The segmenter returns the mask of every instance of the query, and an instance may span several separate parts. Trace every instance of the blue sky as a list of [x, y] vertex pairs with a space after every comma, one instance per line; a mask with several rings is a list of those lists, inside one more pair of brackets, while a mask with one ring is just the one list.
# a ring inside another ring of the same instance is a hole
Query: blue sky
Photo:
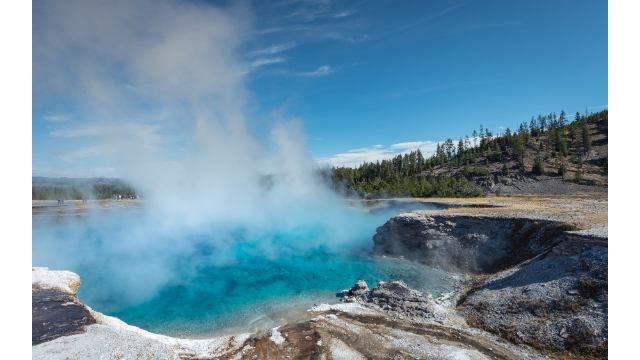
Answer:
[[289, 1], [207, 2], [144, 2], [134, 7], [125, 1], [106, 5], [33, 1], [33, 79], [32, 158], [33, 176], [123, 176], [120, 165], [127, 162], [127, 155], [141, 147], [180, 161], [182, 152], [193, 154], [192, 140], [202, 125], [199, 119], [212, 118], [221, 123], [218, 133], [235, 132], [236, 119], [242, 118], [242, 132], [267, 153], [275, 124], [296, 121], [303, 127], [299, 140], [305, 143], [311, 157], [323, 165], [353, 165], [420, 148], [428, 154], [438, 141], [470, 135], [481, 124], [497, 133], [539, 114], [602, 110], [608, 105], [608, 5], [606, 1], [360, 1]]

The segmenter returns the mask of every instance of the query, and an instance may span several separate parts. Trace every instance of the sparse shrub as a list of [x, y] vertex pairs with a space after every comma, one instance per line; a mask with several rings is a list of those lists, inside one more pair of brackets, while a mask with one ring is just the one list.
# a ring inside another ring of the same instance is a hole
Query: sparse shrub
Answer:
[[473, 174], [473, 176], [487, 176], [489, 175], [489, 171], [485, 169], [481, 169], [476, 167], [474, 167]]
[[538, 317], [545, 317], [547, 314], [547, 305], [544, 301], [538, 300], [526, 300], [525, 308], [534, 315]]
[[604, 294], [604, 286], [606, 286], [606, 282], [601, 281], [591, 278], [581, 278], [577, 284], [577, 288], [580, 293], [582, 297], [588, 297], [592, 298]]
[[558, 168], [558, 175], [562, 176], [564, 180], [564, 177], [567, 171], [566, 165], [564, 163], [560, 163], [562, 164], [559, 164], [557, 170]]
[[544, 167], [542, 163], [542, 160], [538, 157], [534, 159], [534, 164], [532, 168], [532, 172], [537, 175], [541, 175], [545, 173]]
[[582, 160], [581, 156], [577, 155], [578, 154], [574, 154], [570, 156], [570, 161], [579, 168], [583, 167], [582, 166]]

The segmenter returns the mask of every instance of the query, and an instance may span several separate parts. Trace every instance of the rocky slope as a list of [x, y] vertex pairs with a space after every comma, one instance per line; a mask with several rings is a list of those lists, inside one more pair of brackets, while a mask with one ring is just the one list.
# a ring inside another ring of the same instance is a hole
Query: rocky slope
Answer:
[[568, 230], [575, 230], [574, 226], [557, 222], [531, 219], [511, 218], [476, 215], [460, 215], [442, 214], [434, 215], [429, 211], [416, 211], [392, 217], [384, 226], [378, 228], [373, 238], [374, 244], [372, 252], [379, 255], [397, 255], [443, 269], [474, 273], [493, 273], [506, 269], [547, 250], [561, 241], [562, 233]]
[[378, 229], [374, 239], [373, 253], [402, 257], [425, 263], [431, 266], [462, 272], [473, 277], [466, 288], [457, 294], [457, 310], [467, 321], [469, 325], [491, 332], [513, 343], [526, 343], [541, 351], [561, 358], [574, 355], [584, 358], [606, 358], [608, 347], [608, 242], [606, 227], [595, 226], [591, 229], [575, 230], [582, 222], [566, 222], [582, 217], [567, 212], [549, 213], [524, 212], [517, 215], [494, 213], [479, 214], [457, 213], [453, 210], [436, 212], [418, 211], [397, 215]]

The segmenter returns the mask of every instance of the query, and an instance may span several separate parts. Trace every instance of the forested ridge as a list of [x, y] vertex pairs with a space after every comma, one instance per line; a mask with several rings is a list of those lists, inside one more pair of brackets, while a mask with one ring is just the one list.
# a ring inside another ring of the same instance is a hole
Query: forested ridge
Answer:
[[34, 179], [32, 185], [32, 200], [54, 200], [60, 198], [68, 200], [95, 199], [107, 199], [114, 198], [114, 195], [120, 195], [124, 197], [134, 196], [138, 194], [131, 186], [119, 180], [101, 181], [89, 179], [72, 179], [66, 181], [62, 179]]
[[[334, 190], [348, 196], [373, 197], [401, 196], [424, 197], [474, 197], [482, 195], [482, 190], [475, 183], [494, 175], [507, 176], [511, 173], [556, 176], [579, 183], [586, 181], [583, 163], [593, 146], [593, 136], [597, 137], [598, 145], [606, 146], [608, 139], [608, 109], [582, 116], [578, 111], [572, 121], [568, 121], [567, 114], [562, 110], [558, 116], [555, 112], [545, 115], [540, 115], [520, 124], [514, 131], [508, 128], [501, 134], [494, 134], [483, 126], [455, 142], [450, 138], [438, 145], [436, 151], [428, 158], [418, 150], [396, 156], [391, 159], [364, 163], [357, 168], [335, 167], [320, 171]], [[588, 184], [605, 183], [608, 170], [608, 157], [607, 155], [591, 161]]]

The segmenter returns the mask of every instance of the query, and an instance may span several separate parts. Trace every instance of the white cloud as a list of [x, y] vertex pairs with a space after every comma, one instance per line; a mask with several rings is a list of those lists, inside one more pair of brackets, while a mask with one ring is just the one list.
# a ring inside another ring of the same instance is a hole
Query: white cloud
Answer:
[[277, 63], [281, 63], [286, 61], [285, 59], [281, 57], [276, 57], [278, 58], [261, 58], [254, 61], [249, 65], [250, 69], [252, 70], [258, 67]]
[[266, 54], [274, 55], [281, 52], [288, 50], [298, 45], [294, 42], [290, 42], [290, 43], [275, 45], [270, 46], [266, 48], [252, 52], [253, 55], [257, 55]]
[[55, 122], [64, 122], [70, 120], [70, 116], [64, 115], [47, 115], [49, 116], [44, 116], [44, 119], [48, 121]]
[[321, 66], [316, 70], [312, 72], [306, 72], [300, 73], [300, 75], [305, 76], [320, 76], [327, 75], [331, 73], [332, 73], [330, 66], [324, 65], [322, 66]]
[[355, 13], [357, 11], [351, 10], [344, 10], [334, 15], [334, 17], [339, 18], [346, 17], [351, 15]]
[[57, 157], [66, 162], [74, 163], [81, 159], [89, 157], [98, 157], [103, 155], [106, 153], [106, 149], [100, 146], [91, 146], [93, 147], [82, 148]]
[[67, 127], [51, 131], [50, 135], [58, 137], [62, 137], [66, 138], [77, 137], [100, 136], [102, 128], [97, 126], [94, 127], [72, 128]]
[[418, 141], [416, 142], [405, 142], [391, 145], [390, 148], [393, 149], [409, 149], [413, 150], [434, 144], [435, 145], [436, 143], [429, 141], [424, 142], [422, 141]]
[[316, 160], [319, 165], [356, 167], [360, 165], [364, 162], [374, 162], [377, 160], [389, 159], [395, 155], [388, 149], [376, 147], [371, 148], [365, 148], [350, 150], [345, 153], [336, 154], [328, 158], [320, 158]]
[[406, 142], [394, 144], [386, 148], [382, 145], [378, 144], [368, 148], [362, 148], [350, 150], [344, 153], [340, 153], [326, 158], [320, 158], [316, 159], [317, 163], [322, 166], [334, 166], [357, 167], [364, 162], [374, 162], [392, 158], [398, 155], [403, 155], [412, 151], [420, 150], [425, 158], [430, 157], [436, 149], [438, 142], [428, 141], [417, 141], [413, 142]]

